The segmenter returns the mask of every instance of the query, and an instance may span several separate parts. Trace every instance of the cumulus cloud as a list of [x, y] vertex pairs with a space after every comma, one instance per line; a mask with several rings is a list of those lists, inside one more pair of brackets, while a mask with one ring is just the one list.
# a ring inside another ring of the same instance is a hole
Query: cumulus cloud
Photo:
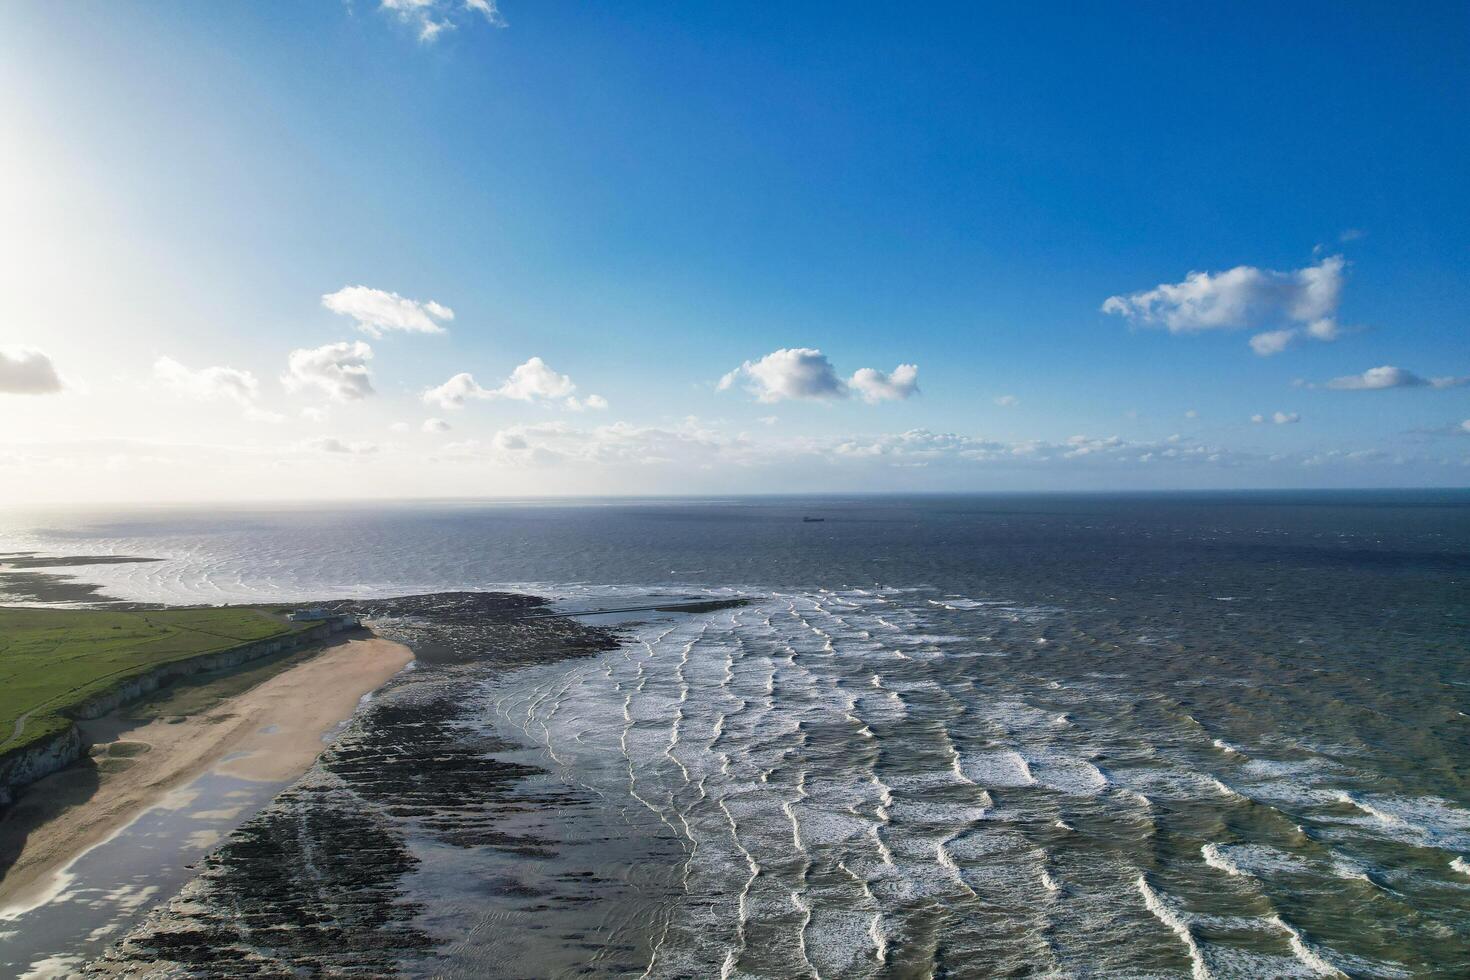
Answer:
[[467, 19], [475, 19], [497, 28], [505, 27], [506, 23], [499, 11], [495, 0], [380, 0], [380, 8], [392, 14], [416, 31], [419, 41], [426, 44], [434, 42], [445, 30], [452, 30]]
[[250, 371], [220, 366], [207, 367], [194, 370], [167, 356], [160, 356], [153, 365], [153, 377], [169, 389], [185, 396], [201, 400], [226, 399], [247, 406], [252, 403], [258, 392], [259, 384]]
[[377, 453], [380, 449], [376, 444], [369, 442], [349, 442], [333, 437], [326, 437], [306, 441], [299, 444], [299, 448], [305, 451], [331, 454], [366, 455]]
[[1215, 330], [1269, 328], [1251, 338], [1252, 349], [1260, 356], [1276, 355], [1301, 340], [1331, 341], [1341, 334], [1336, 318], [1345, 276], [1345, 259], [1337, 255], [1325, 257], [1318, 264], [1284, 272], [1242, 265], [1219, 273], [1191, 271], [1182, 282], [1160, 284], [1152, 289], [1109, 297], [1101, 307], [1103, 313], [1123, 316], [1134, 323], [1159, 326], [1175, 334]]
[[846, 383], [839, 377], [829, 359], [819, 349], [809, 348], [778, 349], [755, 361], [747, 361], [721, 378], [717, 387], [722, 392], [740, 383], [762, 403], [772, 403], [784, 400], [816, 400], [827, 401], [847, 398], [854, 389], [868, 403], [906, 399], [918, 392], [916, 364], [901, 364], [889, 373], [870, 368], [859, 369]]
[[353, 318], [359, 330], [375, 338], [380, 337], [386, 332], [398, 331], [436, 334], [445, 332], [442, 323], [454, 320], [454, 311], [434, 301], [421, 302], [403, 297], [396, 293], [359, 285], [346, 287], [322, 296], [322, 305], [331, 311]]
[[849, 381], [850, 387], [858, 392], [862, 399], [870, 404], [882, 401], [905, 400], [918, 392], [917, 376], [918, 368], [912, 364], [900, 364], [889, 374], [870, 368], [859, 368]]
[[497, 396], [522, 401], [533, 401], [539, 399], [551, 399], [570, 396], [576, 387], [569, 376], [560, 374], [551, 369], [540, 357], [533, 357], [514, 369], [508, 379], [496, 391]]
[[1369, 369], [1358, 375], [1349, 375], [1332, 379], [1325, 383], [1325, 387], [1337, 390], [1377, 390], [1393, 388], [1427, 387], [1440, 388], [1460, 387], [1470, 383], [1470, 377], [1439, 377], [1427, 378], [1405, 369], [1389, 365], [1385, 365]]
[[1019, 405], [1019, 399], [1015, 396], [1008, 393], [995, 397], [994, 402], [997, 406], [1004, 407], [1014, 407]]
[[1300, 421], [1300, 415], [1297, 413], [1289, 413], [1277, 411], [1268, 416], [1260, 414], [1251, 415], [1251, 422], [1259, 424], [1263, 424], [1267, 422], [1278, 425], [1292, 424]]
[[427, 403], [449, 409], [462, 408], [468, 400], [485, 400], [506, 399], [529, 402], [557, 402], [574, 411], [589, 409], [599, 410], [607, 408], [607, 401], [599, 395], [588, 395], [582, 400], [574, 396], [576, 386], [569, 376], [557, 373], [539, 357], [533, 357], [515, 368], [503, 384], [494, 389], [481, 386], [470, 373], [465, 372], [455, 375], [439, 386], [426, 390], [421, 397]]
[[422, 431], [426, 433], [441, 433], [450, 431], [452, 427], [447, 421], [437, 418], [429, 418], [422, 423]]
[[719, 391], [728, 390], [743, 378], [747, 383], [746, 388], [762, 402], [770, 403], [788, 399], [809, 399], [826, 400], [846, 397], [847, 389], [828, 359], [820, 350], [811, 348], [778, 349], [756, 361], [746, 361], [739, 367], [725, 374], [717, 385]]
[[54, 394], [63, 390], [64, 385], [50, 358], [39, 350], [27, 347], [0, 348], [0, 394], [18, 394], [33, 395]]
[[337, 401], [351, 401], [361, 399], [374, 394], [367, 362], [374, 356], [371, 347], [363, 341], [334, 343], [311, 349], [298, 349], [291, 352], [282, 382], [291, 391], [318, 391]]

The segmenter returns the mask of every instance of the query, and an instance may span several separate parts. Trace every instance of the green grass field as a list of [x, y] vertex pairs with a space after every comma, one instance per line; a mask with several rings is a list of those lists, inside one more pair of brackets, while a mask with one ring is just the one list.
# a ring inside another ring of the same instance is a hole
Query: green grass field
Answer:
[[0, 753], [58, 732], [68, 724], [64, 710], [156, 666], [307, 628], [312, 624], [293, 624], [277, 613], [261, 609], [236, 607], [131, 611], [0, 608]]

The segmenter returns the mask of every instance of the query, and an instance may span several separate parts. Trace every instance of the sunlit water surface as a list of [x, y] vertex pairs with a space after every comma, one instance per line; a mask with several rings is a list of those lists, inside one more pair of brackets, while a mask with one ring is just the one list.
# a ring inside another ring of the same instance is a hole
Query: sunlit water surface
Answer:
[[[749, 607], [628, 623], [623, 647], [598, 657], [489, 675], [464, 692], [471, 719], [523, 747], [512, 754], [592, 803], [533, 818], [566, 845], [547, 855], [425, 856], [414, 893], [427, 925], [452, 946], [436, 971], [624, 972], [630, 956], [651, 976], [977, 976], [1017, 973], [1231, 976], [1394, 976], [1470, 974], [1470, 621], [1470, 494], [1384, 494], [659, 501], [46, 515], [0, 519], [0, 551], [147, 555], [167, 561], [78, 570], [120, 598], [228, 602], [501, 587], [524, 588], [591, 607], [681, 591], [750, 597]], [[499, 880], [586, 875], [586, 905], [553, 912], [583, 940], [551, 950], [523, 931], [474, 924], [536, 921], [533, 901], [464, 878], [465, 867]]]

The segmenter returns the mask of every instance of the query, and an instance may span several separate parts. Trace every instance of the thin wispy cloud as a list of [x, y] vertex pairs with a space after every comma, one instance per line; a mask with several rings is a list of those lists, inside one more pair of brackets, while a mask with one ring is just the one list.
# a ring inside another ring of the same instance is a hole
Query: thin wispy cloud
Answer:
[[230, 401], [242, 407], [246, 418], [256, 421], [283, 422], [285, 416], [260, 408], [256, 403], [260, 385], [252, 372], [245, 370], [222, 366], [212, 366], [193, 370], [168, 356], [161, 356], [154, 362], [152, 374], [154, 381], [178, 395], [200, 401]]
[[377, 338], [388, 332], [396, 331], [435, 334], [446, 332], [443, 323], [454, 320], [453, 310], [432, 300], [422, 302], [403, 297], [396, 293], [359, 285], [346, 287], [322, 296], [322, 305], [333, 312], [351, 317], [356, 323], [358, 329], [372, 337]]
[[1470, 376], [1454, 376], [1424, 377], [1406, 369], [1389, 365], [1384, 365], [1366, 370], [1360, 374], [1337, 377], [1326, 382], [1323, 387], [1336, 390], [1380, 390], [1398, 388], [1453, 388], [1470, 384]]
[[1301, 416], [1297, 413], [1290, 413], [1277, 411], [1268, 415], [1257, 413], [1250, 418], [1252, 422], [1258, 424], [1269, 423], [1279, 425], [1294, 424], [1300, 422]]
[[306, 452], [357, 456], [377, 454], [380, 448], [376, 443], [344, 440], [334, 437], [325, 437], [306, 441], [299, 444], [299, 449]]
[[1176, 335], [1216, 330], [1261, 329], [1250, 341], [1251, 348], [1260, 356], [1276, 355], [1302, 340], [1333, 341], [1341, 335], [1337, 317], [1345, 277], [1346, 261], [1334, 254], [1311, 266], [1284, 272], [1243, 265], [1221, 272], [1190, 272], [1182, 282], [1160, 284], [1151, 289], [1108, 297], [1100, 309], [1106, 314], [1119, 315], [1138, 325], [1160, 327]]
[[258, 381], [250, 371], [220, 366], [191, 369], [168, 356], [160, 356], [153, 365], [153, 378], [175, 392], [200, 400], [229, 399], [243, 405], [252, 403], [259, 389]]
[[495, 0], [380, 0], [380, 9], [392, 15], [415, 31], [419, 41], [426, 44], [435, 41], [443, 32], [455, 29], [459, 24], [474, 20], [499, 29], [507, 26]]

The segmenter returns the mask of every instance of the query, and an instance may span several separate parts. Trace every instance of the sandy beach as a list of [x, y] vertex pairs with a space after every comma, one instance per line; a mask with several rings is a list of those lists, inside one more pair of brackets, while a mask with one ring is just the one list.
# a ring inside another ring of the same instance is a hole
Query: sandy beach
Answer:
[[340, 640], [249, 689], [182, 719], [159, 718], [142, 723], [114, 715], [81, 724], [98, 765], [71, 768], [36, 783], [0, 821], [0, 850], [18, 855], [0, 883], [0, 918], [11, 918], [50, 899], [67, 885], [66, 868], [80, 855], [119, 832], [151, 807], [166, 806], [195, 779], [207, 772], [266, 782], [290, 781], [306, 771], [323, 748], [323, 738], [352, 714], [362, 696], [378, 688], [414, 658], [408, 647], [377, 637]]

